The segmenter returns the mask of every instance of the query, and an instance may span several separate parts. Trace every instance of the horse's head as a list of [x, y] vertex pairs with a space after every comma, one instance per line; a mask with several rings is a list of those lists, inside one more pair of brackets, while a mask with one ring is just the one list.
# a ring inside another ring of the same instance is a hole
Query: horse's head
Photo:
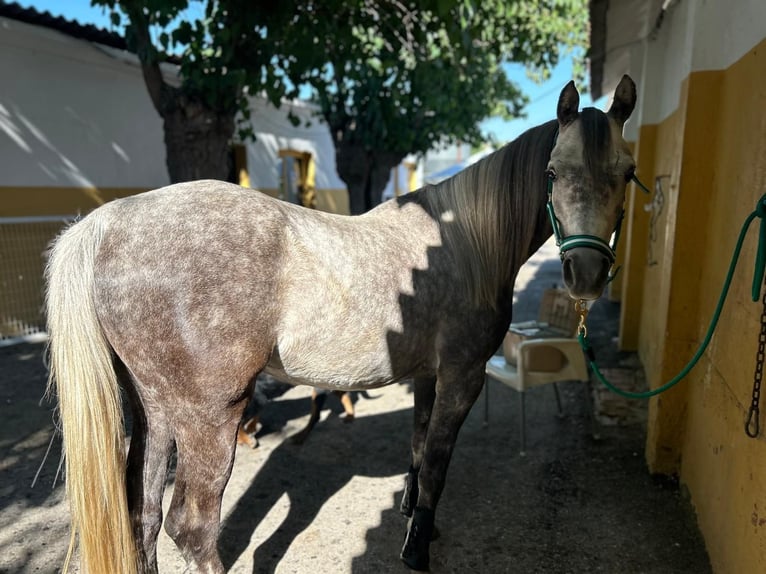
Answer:
[[622, 136], [623, 125], [633, 111], [636, 100], [635, 83], [626, 74], [615, 90], [613, 103], [607, 113], [590, 107], [578, 112], [579, 95], [572, 81], [561, 91], [557, 111], [559, 126], [558, 136], [548, 164], [549, 190], [548, 208], [562, 259], [564, 284], [572, 297], [578, 299], [594, 299], [599, 297], [605, 287], [614, 259], [614, 246], [609, 244], [610, 238], [621, 222], [626, 185], [634, 177], [635, 163], [629, 148]]

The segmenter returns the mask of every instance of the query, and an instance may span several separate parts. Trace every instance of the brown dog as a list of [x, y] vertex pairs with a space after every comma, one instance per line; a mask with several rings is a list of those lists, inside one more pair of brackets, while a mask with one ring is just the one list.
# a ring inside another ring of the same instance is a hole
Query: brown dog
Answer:
[[[256, 435], [258, 428], [260, 411], [267, 403], [291, 389], [293, 385], [282, 383], [270, 377], [259, 377], [256, 382], [252, 396], [243, 414], [241, 423], [238, 428], [237, 443], [256, 448], [259, 444]], [[302, 444], [306, 439], [318, 421], [327, 396], [328, 390], [314, 389], [312, 393], [310, 418], [306, 426], [298, 433], [290, 439], [296, 444]], [[345, 422], [353, 422], [355, 414], [353, 403], [348, 392], [342, 391], [332, 391], [340, 400], [344, 410], [342, 417]]]

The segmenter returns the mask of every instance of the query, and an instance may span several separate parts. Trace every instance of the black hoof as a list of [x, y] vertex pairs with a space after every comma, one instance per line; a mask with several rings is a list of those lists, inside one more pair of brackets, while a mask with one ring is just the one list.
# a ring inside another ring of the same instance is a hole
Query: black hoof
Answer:
[[412, 516], [418, 497], [418, 471], [410, 467], [405, 479], [404, 491], [402, 497], [400, 507], [400, 513], [408, 517]]
[[402, 560], [410, 569], [420, 571], [429, 571], [429, 546], [433, 535], [434, 515], [433, 510], [415, 507], [412, 518], [411, 518], [400, 556]]

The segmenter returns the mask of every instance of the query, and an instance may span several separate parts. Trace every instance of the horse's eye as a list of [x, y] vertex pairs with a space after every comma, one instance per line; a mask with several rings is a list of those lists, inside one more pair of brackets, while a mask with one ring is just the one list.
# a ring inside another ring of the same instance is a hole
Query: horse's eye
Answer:
[[548, 168], [545, 172], [546, 175], [550, 181], [555, 181], [557, 177], [556, 171], [552, 168]]
[[634, 178], [635, 174], [635, 166], [632, 166], [626, 171], [625, 176], [625, 182], [629, 182]]

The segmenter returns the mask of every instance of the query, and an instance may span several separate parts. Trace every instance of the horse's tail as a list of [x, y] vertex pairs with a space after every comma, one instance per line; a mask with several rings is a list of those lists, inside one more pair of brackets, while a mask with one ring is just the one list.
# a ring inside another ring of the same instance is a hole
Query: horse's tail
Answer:
[[111, 573], [136, 573], [137, 556], [128, 510], [125, 485], [125, 442], [120, 394], [111, 351], [96, 314], [94, 298], [94, 261], [103, 237], [103, 218], [93, 214], [64, 232], [53, 245], [47, 268], [47, 310], [50, 345], [50, 375], [47, 392], [57, 392], [66, 464], [66, 487], [70, 505], [72, 526], [69, 548], [64, 566], [66, 572], [79, 534], [81, 570], [92, 574]]

